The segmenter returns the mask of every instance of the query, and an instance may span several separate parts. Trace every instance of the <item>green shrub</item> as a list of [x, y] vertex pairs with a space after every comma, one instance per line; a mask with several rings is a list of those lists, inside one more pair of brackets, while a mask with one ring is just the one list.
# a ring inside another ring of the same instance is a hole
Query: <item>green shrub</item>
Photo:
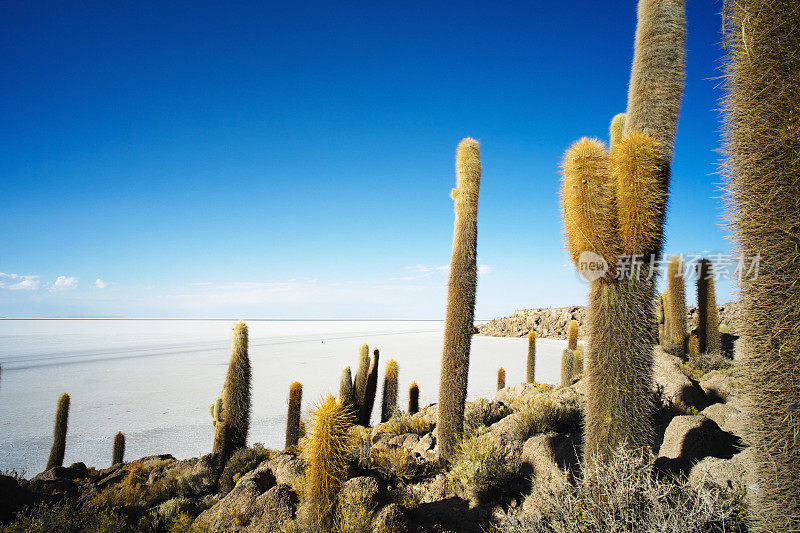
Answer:
[[405, 412], [390, 419], [385, 423], [379, 426], [375, 436], [382, 435], [386, 435], [395, 436], [409, 433], [413, 433], [419, 435], [423, 435], [432, 431], [434, 427], [432, 423], [427, 421], [420, 417], [413, 417]]
[[272, 452], [260, 443], [256, 443], [251, 447], [246, 447], [238, 449], [230, 458], [226, 464], [219, 481], [220, 485], [220, 492], [224, 495], [231, 491], [242, 475], [243, 475], [253, 470], [261, 463], [271, 457]]

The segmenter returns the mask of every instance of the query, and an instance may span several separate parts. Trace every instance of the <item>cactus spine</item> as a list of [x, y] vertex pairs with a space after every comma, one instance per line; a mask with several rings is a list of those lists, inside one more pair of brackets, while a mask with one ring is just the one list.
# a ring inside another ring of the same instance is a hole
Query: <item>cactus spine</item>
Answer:
[[58, 399], [56, 412], [51, 450], [46, 469], [48, 470], [57, 466], [63, 466], [65, 451], [66, 439], [70, 402], [70, 396], [66, 393], [62, 393]]
[[668, 304], [665, 309], [665, 341], [664, 350], [672, 354], [683, 357], [686, 351], [687, 335], [687, 327], [684, 278], [684, 273], [681, 258], [673, 255], [669, 260], [667, 272], [667, 297], [665, 301]]
[[439, 458], [447, 463], [455, 454], [457, 438], [463, 433], [463, 420], [467, 388], [469, 358], [474, 322], [474, 315], [477, 275], [477, 214], [481, 172], [479, 145], [473, 138], [465, 138], [459, 143], [456, 154], [456, 174], [457, 186], [451, 193], [454, 203], [455, 216], [453, 241], [448, 284], [448, 295], [440, 379], [438, 414]]
[[561, 367], [561, 378], [560, 385], [563, 387], [567, 387], [572, 385], [574, 371], [575, 351], [568, 349], [562, 350]]
[[300, 421], [302, 397], [302, 383], [295, 381], [290, 385], [290, 389], [288, 401], [288, 408], [285, 443], [285, 448], [291, 448], [297, 445], [300, 431]]
[[363, 407], [369, 371], [370, 360], [369, 351], [369, 346], [365, 343], [359, 347], [359, 360], [354, 382], [354, 392], [355, 398], [354, 405], [356, 413], [360, 413]]
[[398, 410], [397, 402], [398, 390], [398, 377], [399, 371], [397, 362], [392, 358], [387, 362], [385, 370], [382, 401], [381, 410], [381, 422], [387, 422]]
[[345, 366], [342, 370], [340, 381], [338, 399], [340, 404], [349, 406], [351, 410], [354, 409], [355, 403], [355, 393], [351, 376], [351, 370], [349, 366]]
[[536, 335], [533, 329], [531, 329], [528, 334], [528, 347], [526, 371], [526, 379], [527, 383], [535, 383], [535, 368], [536, 346], [535, 342], [536, 340]]
[[800, 12], [796, 1], [728, 0], [725, 4], [729, 32], [725, 33], [729, 57], [727, 67], [726, 129], [727, 133], [726, 160], [734, 237], [749, 269], [755, 257], [759, 257], [757, 277], [744, 275], [740, 282], [742, 319], [739, 332], [745, 351], [737, 356], [745, 401], [744, 410], [749, 419], [748, 440], [753, 452], [756, 479], [760, 496], [758, 504], [751, 507], [753, 531], [800, 531], [800, 448], [797, 443], [800, 432], [800, 327], [800, 257], [797, 222], [800, 218], [800, 189], [797, 185], [800, 168], [797, 128], [800, 121], [800, 54]]
[[410, 415], [416, 414], [419, 410], [419, 388], [416, 382], [412, 382], [409, 387], [409, 402], [408, 411]]
[[377, 391], [378, 373], [379, 358], [380, 356], [378, 348], [373, 350], [373, 354], [367, 374], [367, 378], [360, 415], [360, 425], [369, 427]]
[[[584, 371], [589, 389], [584, 436], [586, 457], [604, 459], [613, 447], [623, 443], [636, 447], [648, 446], [652, 439], [650, 392], [653, 368], [652, 342], [655, 319], [655, 277], [649, 261], [660, 257], [672, 150], [684, 76], [685, 0], [640, 0], [627, 110], [624, 116], [615, 118], [610, 129], [611, 153], [597, 140], [581, 139], [566, 152], [563, 164], [562, 203], [568, 250], [579, 271], [585, 272], [587, 261], [581, 261], [581, 253], [592, 252], [600, 256], [609, 267], [591, 282], [587, 327], [589, 340]], [[615, 266], [621, 254], [639, 256], [643, 265], [632, 272], [618, 271]]]
[[504, 368], [500, 367], [497, 372], [497, 389], [498, 391], [504, 388], [505, 388], [505, 372]]
[[[245, 446], [249, 427], [251, 394], [251, 371], [248, 353], [248, 330], [246, 324], [240, 321], [233, 327], [231, 341], [231, 355], [225, 382], [222, 393], [222, 424], [217, 423], [215, 427], [220, 429], [223, 441], [220, 451], [222, 465], [237, 449]], [[215, 431], [215, 444], [217, 439]]]
[[576, 320], [571, 320], [568, 327], [568, 340], [567, 349], [574, 351], [577, 347], [578, 328], [578, 324]]
[[719, 318], [715, 295], [713, 264], [704, 258], [698, 263], [697, 269], [698, 330], [699, 352], [704, 353], [719, 352], [721, 345], [721, 340], [719, 330]]
[[115, 436], [113, 446], [112, 465], [119, 464], [124, 462], [125, 442], [125, 437], [122, 432], [118, 432]]
[[306, 457], [307, 464], [304, 495], [299, 518], [309, 531], [328, 531], [332, 517], [340, 487], [347, 478], [348, 454], [351, 445], [351, 441], [348, 430], [354, 422], [352, 412], [330, 395], [322, 399], [311, 413], [311, 431], [303, 452]]

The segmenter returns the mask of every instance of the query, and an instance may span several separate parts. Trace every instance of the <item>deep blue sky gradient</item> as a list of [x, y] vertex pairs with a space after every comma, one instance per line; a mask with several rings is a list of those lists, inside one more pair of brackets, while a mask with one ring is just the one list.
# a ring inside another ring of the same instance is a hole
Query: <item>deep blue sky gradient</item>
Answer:
[[[507, 314], [518, 308], [582, 304], [587, 291], [564, 254], [558, 198], [559, 160], [570, 143], [584, 135], [606, 138], [609, 119], [625, 109], [635, 21], [635, 2], [577, 2], [232, 3], [204, 2], [3, 2], [0, 6], [0, 209], [0, 271], [6, 274], [5, 288], [0, 288], [0, 316], [442, 317], [445, 285], [452, 233], [453, 150], [463, 136], [480, 140], [484, 170], [479, 211], [479, 260], [486, 272], [480, 276], [477, 313], [481, 318]], [[666, 244], [668, 252], [729, 252], [718, 185], [721, 34], [720, 2], [688, 2], [687, 80], [675, 151]], [[39, 277], [36, 290], [10, 290], [11, 275]], [[74, 287], [59, 290], [52, 284], [58, 276], [75, 277]], [[731, 299], [732, 283], [720, 282], [719, 300]], [[99, 277], [109, 286], [93, 287]]]

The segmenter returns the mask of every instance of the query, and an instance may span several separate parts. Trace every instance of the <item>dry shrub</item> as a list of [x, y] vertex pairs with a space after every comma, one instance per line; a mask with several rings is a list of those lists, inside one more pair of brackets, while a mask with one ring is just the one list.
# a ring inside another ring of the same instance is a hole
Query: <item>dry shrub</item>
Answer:
[[514, 423], [515, 440], [527, 440], [531, 435], [553, 431], [558, 432], [573, 432], [580, 428], [582, 416], [579, 401], [577, 395], [566, 395], [554, 400], [551, 396], [540, 395], [515, 404]]
[[511, 510], [498, 520], [494, 528], [497, 532], [521, 533], [556, 532], [605, 532], [609, 531], [655, 533], [716, 532], [745, 532], [746, 528], [744, 523], [743, 490], [739, 488], [731, 490], [704, 484], [693, 486], [685, 478], [659, 477], [654, 474], [650, 455], [618, 447], [603, 465], [596, 463], [587, 467], [573, 484], [563, 478], [551, 483], [534, 483], [533, 490], [519, 509]]
[[432, 431], [435, 425], [420, 417], [414, 417], [406, 413], [390, 418], [386, 423], [380, 425], [375, 434], [375, 438], [380, 435], [394, 436], [412, 433], [419, 435], [423, 435]]
[[414, 479], [421, 472], [421, 467], [409, 451], [400, 446], [392, 446], [390, 447], [374, 447], [371, 451], [371, 466], [385, 478], [390, 479], [394, 478], [406, 481]]
[[228, 460], [219, 480], [220, 486], [220, 491], [222, 495], [226, 494], [232, 490], [238, 480], [243, 475], [251, 471], [264, 461], [271, 457], [272, 452], [260, 443], [256, 443], [251, 447], [239, 448]]
[[466, 494], [479, 500], [485, 495], [490, 493], [505, 482], [510, 474], [503, 455], [498, 448], [492, 435], [488, 433], [483, 433], [465, 437], [459, 440], [451, 468], [447, 475], [448, 484], [452, 486], [457, 493]]

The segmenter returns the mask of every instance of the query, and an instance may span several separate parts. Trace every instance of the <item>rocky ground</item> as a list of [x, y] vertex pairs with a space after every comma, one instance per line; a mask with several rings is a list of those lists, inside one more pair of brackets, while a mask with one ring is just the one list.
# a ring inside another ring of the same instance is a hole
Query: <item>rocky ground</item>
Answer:
[[[478, 333], [489, 336], [512, 337], [523, 337], [533, 330], [538, 337], [547, 338], [566, 339], [568, 323], [572, 320], [577, 320], [579, 327], [579, 336], [583, 337], [585, 333], [585, 326], [586, 308], [579, 306], [558, 308], [544, 308], [526, 309], [515, 311], [511, 316], [494, 319], [477, 327]], [[739, 330], [737, 326], [740, 315], [738, 303], [727, 303], [718, 307], [721, 329], [729, 333], [734, 333]], [[687, 311], [688, 324], [695, 324], [697, 312], [696, 307], [690, 307]]]
[[[560, 388], [523, 383], [500, 389], [494, 399], [481, 399], [467, 405], [464, 440], [459, 455], [447, 472], [437, 466], [436, 404], [429, 406], [412, 416], [404, 414], [370, 428], [354, 427], [348, 479], [341, 488], [335, 526], [338, 531], [410, 532], [415, 531], [535, 531], [560, 530], [551, 523], [542, 529], [530, 525], [545, 523], [535, 515], [543, 509], [541, 484], [546, 482], [549, 499], [581, 483], [580, 453], [582, 412], [588, 387], [586, 381], [578, 378], [572, 386]], [[51, 469], [28, 480], [0, 475], [0, 516], [6, 531], [62, 531], [48, 522], [81, 524], [76, 530], [215, 531], [302, 531], [295, 519], [303, 500], [305, 460], [302, 453], [270, 451], [257, 446], [235, 454], [219, 479], [214, 473], [214, 455], [179, 461], [168, 455], [144, 458], [98, 471], [81, 464]], [[660, 405], [654, 419], [657, 437], [645, 467], [666, 476], [683, 475], [682, 488], [693, 493], [676, 498], [676, 502], [713, 500], [707, 510], [708, 516], [732, 515], [724, 530], [743, 530], [737, 502], [751, 498], [754, 484], [748, 477], [744, 422], [736, 389], [735, 374], [729, 367], [703, 374], [656, 347], [654, 396]], [[12, 513], [39, 503], [38, 507], [12, 522]], [[685, 520], [687, 513], [677, 512], [659, 521]], [[590, 520], [590, 512], [581, 509], [578, 520]], [[669, 532], [694, 527], [681, 523]], [[574, 531], [594, 531], [575, 526]]]

